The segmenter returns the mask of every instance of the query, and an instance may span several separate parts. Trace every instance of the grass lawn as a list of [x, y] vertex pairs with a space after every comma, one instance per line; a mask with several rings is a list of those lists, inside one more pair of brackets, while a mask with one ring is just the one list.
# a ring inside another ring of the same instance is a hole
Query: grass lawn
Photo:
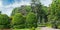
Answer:
[[31, 30], [29, 29], [12, 29], [15, 30]]
[[[15, 30], [32, 30], [30, 29], [12, 29]], [[40, 30], [40, 28], [36, 28], [36, 30]]]

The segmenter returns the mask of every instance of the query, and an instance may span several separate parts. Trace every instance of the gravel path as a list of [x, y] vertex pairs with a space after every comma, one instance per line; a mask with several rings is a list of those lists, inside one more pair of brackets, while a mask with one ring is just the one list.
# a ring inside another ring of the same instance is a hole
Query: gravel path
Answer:
[[60, 29], [57, 29], [45, 27], [42, 27], [39, 29], [44, 30], [60, 30]]

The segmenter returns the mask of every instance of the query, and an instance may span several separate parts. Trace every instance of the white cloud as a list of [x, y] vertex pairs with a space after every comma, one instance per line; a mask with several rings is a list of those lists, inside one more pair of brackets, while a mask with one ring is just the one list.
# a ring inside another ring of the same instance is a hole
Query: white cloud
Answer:
[[2, 4], [2, 0], [0, 0], [0, 2], [0, 12], [2, 8], [1, 8], [3, 5]]
[[29, 2], [23, 2], [25, 1], [18, 2], [15, 0], [16, 1], [12, 4], [6, 6], [2, 5], [2, 1], [0, 1], [0, 9], [2, 12], [2, 14], [7, 14], [9, 17], [12, 11], [14, 9], [12, 8], [19, 7], [22, 5], [30, 5]]
[[0, 0], [0, 6], [2, 6], [2, 0]]
[[16, 2], [7, 6], [4, 7], [18, 7], [22, 5], [30, 5], [29, 2], [25, 2], [23, 1], [19, 2], [15, 1]]
[[43, 5], [48, 7], [52, 2], [52, 0], [41, 0], [41, 2]]

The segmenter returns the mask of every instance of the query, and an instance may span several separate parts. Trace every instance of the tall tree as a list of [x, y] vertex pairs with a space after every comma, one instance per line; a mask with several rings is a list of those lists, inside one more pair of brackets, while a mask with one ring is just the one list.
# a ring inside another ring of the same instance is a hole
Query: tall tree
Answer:
[[42, 4], [42, 10], [43, 22], [46, 23], [48, 22], [48, 16], [49, 12], [48, 14], [48, 8], [50, 7], [44, 6]]
[[30, 0], [32, 1], [31, 5], [32, 11], [33, 12], [37, 15], [37, 19], [41, 24], [42, 22], [42, 20], [44, 12], [43, 13], [42, 6], [40, 0]]
[[[50, 15], [48, 16], [48, 21], [55, 25], [59, 24], [60, 25], [59, 23], [60, 23], [59, 21], [60, 21], [60, 0], [53, 0], [52, 4], [51, 4], [51, 6], [50, 6]], [[58, 22], [59, 22], [59, 23]]]

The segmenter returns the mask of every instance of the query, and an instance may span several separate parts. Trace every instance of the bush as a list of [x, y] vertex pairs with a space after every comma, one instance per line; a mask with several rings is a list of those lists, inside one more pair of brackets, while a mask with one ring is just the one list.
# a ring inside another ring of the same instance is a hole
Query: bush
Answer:
[[13, 28], [21, 28], [26, 27], [22, 25], [25, 25], [25, 19], [22, 14], [18, 13], [14, 15], [12, 19], [12, 24], [11, 24]]
[[0, 28], [11, 28], [9, 27], [10, 21], [10, 20], [8, 16], [4, 14], [0, 14]]
[[13, 24], [17, 25], [24, 24], [24, 20], [25, 21], [23, 16], [21, 15], [23, 14], [18, 13], [14, 15], [12, 21]]
[[35, 28], [33, 27], [29, 30], [35, 30]]
[[52, 25], [49, 21], [48, 23], [46, 23], [47, 28], [48, 27], [52, 27]]
[[0, 29], [4, 28], [4, 25], [0, 25]]
[[26, 19], [27, 28], [28, 27], [37, 27], [37, 22], [36, 15], [35, 14], [30, 12], [27, 16]]
[[59, 28], [60, 30], [60, 20], [57, 20], [56, 24], [57, 28]]
[[60, 30], [60, 25], [58, 26], [57, 26]]
[[0, 25], [5, 25], [10, 23], [9, 17], [6, 15], [0, 15]]

